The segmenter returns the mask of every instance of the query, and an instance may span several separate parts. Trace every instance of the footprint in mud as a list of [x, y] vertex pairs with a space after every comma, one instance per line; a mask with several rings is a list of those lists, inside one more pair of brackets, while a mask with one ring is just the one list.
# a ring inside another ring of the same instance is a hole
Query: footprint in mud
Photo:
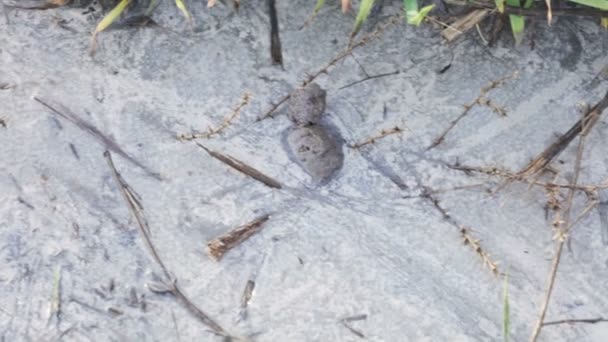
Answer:
[[288, 129], [285, 136], [285, 143], [291, 157], [317, 182], [324, 184], [342, 167], [344, 158], [341, 140], [337, 134], [321, 123], [321, 117], [325, 110], [326, 98], [326, 91], [314, 83], [298, 90], [292, 95], [289, 104], [288, 115], [295, 125]]

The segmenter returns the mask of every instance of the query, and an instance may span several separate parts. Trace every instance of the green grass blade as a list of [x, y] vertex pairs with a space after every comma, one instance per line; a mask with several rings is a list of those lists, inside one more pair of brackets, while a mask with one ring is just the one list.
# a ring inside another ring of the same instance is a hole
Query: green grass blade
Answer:
[[[525, 21], [523, 16], [515, 15], [509, 15], [511, 27], [515, 41], [515, 45], [519, 45], [523, 39], [525, 26]], [[516, 7], [521, 7], [521, 3], [520, 0], [506, 0], [506, 2], [509, 6]], [[528, 2], [532, 2], [534, 0], [527, 0], [524, 6], [528, 5]]]
[[495, 3], [497, 8], [500, 13], [504, 13], [505, 4], [505, 0], [495, 0]]
[[355, 25], [351, 37], [355, 36], [359, 31], [361, 27], [361, 25], [365, 22], [369, 15], [373, 6], [375, 0], [362, 0], [359, 9], [355, 22]]
[[98, 24], [95, 30], [94, 34], [104, 31], [106, 29], [119, 17], [129, 4], [132, 0], [123, 0], [115, 6]]
[[130, 3], [132, 0], [121, 0], [98, 24], [95, 30], [92, 35], [92, 39], [90, 53], [91, 55], [94, 54], [96, 46], [96, 40], [97, 34], [103, 31], [109, 27], [117, 18], [119, 18], [122, 13]]
[[508, 282], [508, 273], [507, 273], [504, 280], [503, 295], [503, 332], [504, 342], [508, 342], [510, 335], [510, 309], [509, 305]]
[[408, 23], [412, 25], [419, 26], [424, 19], [427, 15], [434, 7], [436, 5], [432, 4], [434, 5], [429, 5], [422, 8], [415, 16], [408, 18]]
[[317, 0], [317, 2], [313, 13], [316, 15], [319, 11], [324, 5], [325, 4], [325, 0]]
[[181, 12], [182, 12], [184, 16], [191, 25], [192, 22], [192, 18], [190, 13], [184, 3], [183, 0], [175, 0], [176, 5]]
[[412, 23], [410, 21], [418, 15], [418, 7], [417, 0], [404, 0], [403, 2], [404, 4], [404, 8], [406, 13], [407, 23]]
[[601, 10], [608, 11], [608, 0], [569, 0], [569, 1], [580, 4], [596, 8]]
[[604, 29], [608, 29], [608, 17], [605, 17], [601, 18], [601, 25]]

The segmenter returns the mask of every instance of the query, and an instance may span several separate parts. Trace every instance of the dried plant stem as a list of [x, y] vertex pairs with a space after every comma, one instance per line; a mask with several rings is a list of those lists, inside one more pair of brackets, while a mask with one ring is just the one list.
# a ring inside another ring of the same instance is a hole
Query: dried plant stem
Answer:
[[247, 239], [261, 230], [265, 222], [269, 220], [270, 215], [266, 215], [259, 217], [254, 220], [210, 241], [207, 243], [209, 254], [217, 261], [221, 260], [224, 254]]
[[557, 141], [549, 146], [518, 173], [518, 177], [525, 178], [535, 175], [543, 169], [573, 141], [577, 136], [583, 132], [584, 126], [591, 128], [596, 123], [603, 112], [608, 106], [608, 93], [607, 91], [603, 98], [594, 106], [585, 113], [583, 117], [579, 120], [565, 133], [558, 138]]
[[[530, 341], [535, 342], [540, 334], [551, 297], [564, 245], [568, 238], [568, 234], [573, 225], [570, 220], [570, 215], [573, 203], [575, 192], [575, 188], [570, 188], [568, 193], [562, 219], [558, 221], [557, 228], [557, 244], [552, 263], [548, 279], [548, 283], [540, 313], [533, 330]], [[599, 113], [592, 111], [590, 113], [596, 113], [590, 116], [586, 112], [581, 120], [580, 136], [574, 167], [574, 174], [572, 183], [575, 187], [579, 178], [586, 137], [589, 131], [597, 121]], [[589, 212], [590, 209], [585, 209], [581, 214], [583, 215]], [[575, 224], [582, 216], [580, 215], [575, 221]]]
[[358, 143], [356, 143], [352, 145], [349, 146], [352, 148], [357, 149], [366, 145], [370, 144], [374, 144], [376, 141], [391, 135], [396, 134], [403, 132], [403, 129], [397, 126], [394, 127], [390, 129], [383, 130], [378, 134], [372, 137], [366, 139]]
[[497, 263], [492, 260], [489, 253], [483, 249], [478, 239], [473, 238], [469, 233], [469, 229], [465, 227], [461, 227], [460, 230], [461, 236], [465, 245], [469, 245], [481, 259], [484, 265], [488, 267], [495, 276], [499, 274]]
[[238, 117], [241, 111], [249, 102], [251, 98], [251, 92], [245, 92], [238, 106], [234, 108], [230, 114], [226, 116], [220, 126], [216, 128], [211, 127], [204, 133], [200, 133], [182, 134], [178, 136], [178, 139], [182, 141], [188, 141], [197, 139], [202, 138], [207, 139], [219, 134], [232, 125], [233, 121]]
[[544, 321], [543, 326], [555, 325], [564, 324], [570, 324], [583, 323], [594, 324], [602, 322], [608, 322], [608, 318], [598, 317], [599, 318], [579, 319], [569, 319], [553, 321], [545, 322]]
[[223, 336], [230, 337], [230, 334], [190, 300], [177, 285], [177, 280], [168, 269], [158, 253], [152, 241], [148, 224], [143, 215], [143, 209], [134, 192], [121, 176], [117, 170], [112, 159], [110, 152], [106, 150], [104, 156], [107, 162], [116, 185], [119, 189], [128, 208], [132, 215], [135, 219], [141, 235], [147, 248], [151, 254], [154, 260], [160, 268], [165, 278], [164, 283], [167, 292], [171, 293], [176, 299], [204, 324], [210, 328], [217, 334]]
[[486, 97], [488, 92], [498, 87], [507, 81], [516, 78], [519, 73], [516, 71], [511, 74], [499, 79], [491, 81], [489, 84], [480, 89], [478, 97], [468, 104], [465, 104], [462, 113], [457, 118], [450, 122], [449, 126], [436, 138], [428, 149], [432, 149], [442, 143], [447, 135], [463, 118], [467, 116], [472, 108], [476, 105], [486, 106], [490, 108], [499, 115], [505, 116], [507, 111], [503, 108], [496, 105]]
[[231, 156], [222, 154], [211, 150], [199, 143], [196, 143], [199, 147], [206, 151], [209, 155], [236, 170], [258, 181], [269, 187], [277, 189], [281, 189], [282, 187], [281, 183], [270, 177], [266, 175], [254, 168]]

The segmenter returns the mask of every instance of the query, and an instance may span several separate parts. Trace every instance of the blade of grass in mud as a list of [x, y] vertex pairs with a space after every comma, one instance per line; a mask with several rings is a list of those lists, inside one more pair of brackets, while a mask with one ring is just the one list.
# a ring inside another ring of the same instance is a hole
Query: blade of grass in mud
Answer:
[[192, 24], [192, 17], [186, 6], [183, 1], [184, 0], [175, 0], [176, 5], [180, 10], [184, 16], [187, 20], [189, 24]]
[[[512, 31], [515, 41], [515, 45], [519, 45], [523, 39], [524, 32], [525, 26], [525, 21], [523, 16], [515, 15], [509, 15], [509, 18]], [[520, 7], [520, 0], [506, 0], [506, 3], [510, 6], [516, 7]]]
[[122, 13], [130, 3], [132, 0], [121, 0], [98, 24], [92, 36], [92, 40], [91, 51], [93, 53], [95, 49], [96, 43], [96, 38], [97, 34], [103, 31], [109, 27]]
[[145, 12], [145, 16], [149, 16], [156, 8], [158, 5], [160, 0], [151, 0], [149, 5]]
[[325, 0], [317, 0], [317, 2], [315, 8], [313, 12], [314, 15], [316, 15], [324, 5], [325, 4]]
[[352, 34], [351, 32], [351, 37], [353, 37], [358, 33], [360, 29], [362, 24], [365, 22], [369, 15], [373, 6], [375, 0], [362, 0], [362, 1], [359, 8], [358, 14], [355, 21], [355, 25]]
[[433, 5], [429, 5], [424, 7], [413, 16], [414, 17], [408, 18], [408, 23], [412, 25], [419, 26], [431, 10], [435, 7], [434, 3]]
[[417, 0], [405, 0], [403, 1], [404, 7], [404, 9], [406, 13], [407, 22], [410, 23], [413, 18], [417, 16], [419, 12], [418, 9], [418, 5]]
[[510, 335], [510, 309], [509, 305], [508, 282], [508, 273], [507, 273], [504, 280], [503, 295], [503, 334], [504, 342], [508, 342]]
[[497, 8], [500, 13], [504, 13], [505, 5], [505, 0], [495, 0], [495, 3]]
[[601, 10], [608, 11], [608, 0], [569, 0], [569, 1], [580, 4], [596, 8]]

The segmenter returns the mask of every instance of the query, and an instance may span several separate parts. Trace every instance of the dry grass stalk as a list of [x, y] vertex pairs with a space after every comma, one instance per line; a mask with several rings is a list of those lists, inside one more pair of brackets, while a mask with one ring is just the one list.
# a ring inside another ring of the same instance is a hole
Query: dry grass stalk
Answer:
[[216, 261], [220, 261], [224, 254], [250, 237], [261, 230], [265, 222], [269, 220], [270, 215], [264, 215], [244, 225], [240, 226], [233, 230], [208, 242], [207, 244], [209, 253]]
[[[554, 237], [556, 241], [556, 247], [548, 279], [548, 284], [545, 293], [539, 316], [534, 326], [530, 340], [532, 342], [536, 342], [541, 332], [555, 282], [557, 271], [559, 266], [564, 245], [568, 238], [568, 235], [573, 226], [589, 212], [599, 201], [596, 193], [591, 196], [588, 204], [579, 214], [575, 220], [571, 220], [571, 211], [576, 190], [574, 187], [568, 190], [565, 204], [562, 210], [557, 213], [553, 222], [555, 232]], [[577, 184], [580, 173], [586, 138], [590, 130], [597, 121], [603, 109], [599, 110], [600, 106], [608, 107], [608, 91], [605, 97], [590, 111], [584, 114], [580, 122], [580, 127], [575, 135], [580, 136], [574, 167], [574, 176], [572, 182], [573, 186]], [[563, 139], [566, 145], [575, 137]], [[554, 158], [552, 157], [547, 160], [546, 166]], [[570, 131], [574, 130], [575, 125]], [[546, 155], [551, 157], [551, 154]]]
[[384, 129], [378, 134], [375, 136], [366, 139], [349, 147], [356, 149], [364, 146], [370, 144], [374, 144], [376, 141], [391, 135], [396, 134], [403, 132], [403, 129], [397, 126], [394, 127], [389, 129], [384, 130]]
[[484, 265], [488, 267], [488, 268], [495, 276], [499, 275], [498, 264], [490, 258], [490, 254], [483, 249], [480, 243], [480, 240], [476, 239], [470, 235], [468, 228], [464, 227], [460, 227], [460, 233], [464, 244], [470, 246], [474, 251], [481, 259]]
[[209, 127], [206, 133], [200, 133], [182, 134], [177, 138], [182, 141], [188, 141], [201, 138], [207, 139], [212, 137], [221, 133], [230, 126], [231, 126], [234, 120], [237, 119], [241, 111], [249, 102], [251, 98], [251, 92], [245, 92], [239, 105], [233, 109], [233, 111], [224, 118], [222, 123], [217, 128]]
[[70, 122], [82, 130], [90, 135], [102, 144], [105, 148], [118, 154], [130, 162], [143, 170], [149, 175], [159, 180], [162, 180], [158, 173], [154, 172], [123, 150], [117, 143], [103, 133], [96, 127], [82, 119], [66, 107], [58, 103], [55, 103], [49, 100], [40, 98], [35, 96], [33, 99], [51, 111], [51, 113], [55, 114]]
[[503, 108], [494, 104], [491, 100], [487, 99], [488, 92], [500, 86], [507, 81], [516, 78], [519, 73], [516, 71], [511, 74], [499, 79], [492, 81], [481, 89], [478, 97], [468, 104], [465, 104], [463, 111], [459, 116], [450, 123], [448, 127], [437, 137], [428, 149], [432, 149], [442, 143], [447, 135], [463, 118], [467, 116], [471, 109], [476, 105], [486, 106], [490, 108], [499, 115], [505, 116], [507, 111]]
[[158, 289], [150, 288], [151, 291], [162, 293], [166, 292], [172, 294], [177, 300], [181, 304], [204, 324], [213, 330], [216, 334], [228, 338], [232, 338], [228, 332], [188, 298], [177, 284], [177, 280], [170, 271], [161, 258], [151, 238], [149, 225], [143, 214], [143, 209], [137, 195], [119, 173], [115, 166], [110, 152], [106, 150], [104, 156], [110, 169], [113, 178], [124, 199], [126, 205], [136, 221], [142, 238], [157, 265], [159, 266], [164, 276], [162, 288]]
[[196, 143], [199, 147], [206, 151], [209, 155], [236, 170], [260, 182], [269, 187], [277, 189], [281, 189], [282, 187], [281, 183], [266, 175], [254, 168], [228, 155], [225, 155], [211, 150], [199, 143]]
[[594, 106], [587, 111], [580, 120], [579, 120], [565, 133], [558, 138], [554, 143], [549, 146], [517, 174], [518, 177], [527, 178], [535, 175], [542, 170], [574, 140], [580, 134], [582, 134], [585, 129], [588, 130], [594, 126], [603, 112], [608, 106], [608, 91], [601, 100]]
[[359, 314], [361, 315], [357, 315], [349, 317], [344, 318], [340, 320], [340, 323], [352, 333], [360, 338], [366, 338], [366, 336], [360, 331], [352, 327], [350, 323], [353, 322], [367, 319], [367, 315], [365, 314]]
[[491, 10], [479, 9], [471, 12], [463, 16], [453, 23], [447, 28], [442, 31], [441, 34], [449, 43], [482, 21], [490, 12]]
[[578, 319], [569, 319], [553, 321], [545, 322], [544, 321], [543, 326], [555, 325], [564, 324], [570, 324], [583, 323], [594, 324], [602, 322], [608, 322], [608, 318], [598, 317], [599, 318]]

